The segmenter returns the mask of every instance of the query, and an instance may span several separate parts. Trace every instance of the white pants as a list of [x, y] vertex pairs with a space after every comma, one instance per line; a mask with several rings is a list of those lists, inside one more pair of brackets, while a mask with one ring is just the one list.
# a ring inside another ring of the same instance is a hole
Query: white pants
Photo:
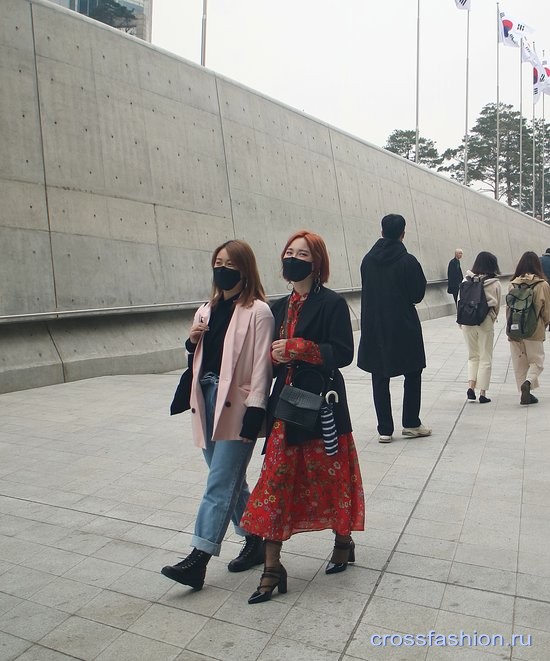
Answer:
[[530, 383], [532, 389], [539, 388], [539, 382], [538, 377], [544, 369], [544, 360], [545, 354], [543, 340], [522, 340], [518, 341], [509, 341], [513, 367], [518, 388], [519, 391], [522, 383], [527, 379]]
[[488, 314], [480, 326], [461, 326], [468, 350], [468, 379], [474, 383], [480, 390], [486, 390], [489, 388], [492, 366], [494, 330], [494, 322]]

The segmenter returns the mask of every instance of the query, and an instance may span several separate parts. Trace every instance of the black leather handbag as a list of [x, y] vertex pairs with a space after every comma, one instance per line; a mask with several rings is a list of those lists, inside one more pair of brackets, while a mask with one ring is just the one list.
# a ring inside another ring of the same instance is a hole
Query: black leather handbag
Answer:
[[[284, 385], [278, 398], [274, 413], [274, 417], [304, 430], [314, 432], [318, 422], [321, 406], [324, 400], [325, 380], [323, 376], [319, 371], [312, 369], [302, 369], [294, 376], [293, 383]], [[308, 385], [313, 388], [314, 392], [297, 387], [294, 382], [298, 381], [299, 376], [299, 382], [307, 381]]]

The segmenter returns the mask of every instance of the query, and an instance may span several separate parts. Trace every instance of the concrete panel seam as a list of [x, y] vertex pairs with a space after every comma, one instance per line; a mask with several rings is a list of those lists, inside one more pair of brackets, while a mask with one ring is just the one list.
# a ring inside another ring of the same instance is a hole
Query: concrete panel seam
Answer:
[[29, 2], [29, 6], [31, 27], [34, 69], [36, 88], [40, 146], [41, 152], [44, 182], [44, 194], [46, 214], [48, 229], [49, 242], [52, 273], [52, 283], [55, 307], [57, 310], [58, 304], [58, 299], [55, 266], [53, 254], [50, 213], [48, 193], [45, 153], [44, 145], [43, 124], [40, 96], [40, 87], [39, 83], [36, 46], [35, 30], [33, 8], [32, 2]]
[[229, 176], [228, 161], [226, 150], [225, 134], [224, 130], [222, 112], [220, 102], [220, 98], [218, 84], [218, 77], [214, 76], [215, 85], [219, 119], [222, 142], [224, 160], [227, 185], [228, 189], [230, 213], [231, 213], [231, 220], [234, 238], [238, 238], [236, 236], [234, 214], [232, 192]]
[[342, 209], [340, 190], [338, 179], [332, 139], [332, 132], [329, 128], [328, 133], [333, 167], [336, 190], [338, 198], [338, 205], [341, 222], [344, 245], [346, 253], [346, 259], [348, 266], [348, 272], [350, 284], [354, 283], [351, 270], [351, 266], [349, 254], [348, 245]]
[[53, 335], [51, 331], [50, 324], [46, 322], [46, 328], [51, 341], [57, 355], [59, 359], [59, 362], [61, 366], [63, 377], [63, 382], [66, 383], [67, 381], [67, 377], [66, 373], [65, 364], [60, 352]]

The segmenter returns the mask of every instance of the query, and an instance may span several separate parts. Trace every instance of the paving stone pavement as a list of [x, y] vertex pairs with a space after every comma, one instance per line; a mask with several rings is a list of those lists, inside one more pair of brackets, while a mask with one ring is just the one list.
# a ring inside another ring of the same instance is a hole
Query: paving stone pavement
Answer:
[[[284, 562], [289, 574], [289, 591], [265, 604], [250, 607], [245, 601], [258, 583], [259, 569], [232, 575], [225, 564], [240, 551], [240, 540], [230, 532], [220, 558], [211, 559], [204, 589], [195, 593], [162, 577], [159, 568], [187, 554], [195, 516], [206, 474], [201, 453], [191, 443], [189, 413], [170, 418], [166, 411], [178, 378], [175, 373], [106, 377], [0, 395], [0, 660], [57, 661], [64, 659], [196, 661], [202, 659], [270, 661], [360, 659], [491, 661], [495, 659], [550, 660], [550, 379], [543, 374], [538, 406], [520, 407], [502, 323], [498, 324], [490, 405], [466, 404], [466, 349], [454, 320], [450, 317], [423, 322], [428, 361], [424, 376], [422, 420], [435, 430], [430, 438], [408, 440], [397, 434], [392, 444], [378, 444], [368, 376], [351, 365], [345, 372], [367, 497], [367, 531], [355, 534], [357, 563], [341, 575], [325, 576], [324, 565], [331, 552], [331, 532], [299, 534], [284, 545]], [[406, 634], [429, 634], [433, 636], [468, 635], [475, 646], [462, 637], [463, 646], [407, 645]], [[392, 380], [396, 423], [400, 418], [401, 382]], [[248, 472], [253, 484], [262, 462], [258, 445]], [[487, 645], [489, 636], [503, 636], [505, 646]], [[507, 646], [513, 634], [520, 636], [515, 647]]]

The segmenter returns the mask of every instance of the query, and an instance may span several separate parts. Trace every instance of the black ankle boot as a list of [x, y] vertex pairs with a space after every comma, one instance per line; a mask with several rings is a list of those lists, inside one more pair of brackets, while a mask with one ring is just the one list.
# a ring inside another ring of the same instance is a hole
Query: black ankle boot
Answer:
[[162, 568], [161, 573], [171, 579], [184, 585], [188, 585], [196, 590], [200, 590], [203, 586], [206, 573], [206, 567], [212, 555], [194, 548], [190, 555], [180, 562], [173, 566], [166, 566]]
[[239, 572], [247, 570], [256, 565], [262, 564], [264, 560], [264, 542], [261, 537], [254, 535], [247, 535], [245, 539], [246, 541], [237, 557], [230, 561], [228, 565], [228, 570], [231, 572]]

